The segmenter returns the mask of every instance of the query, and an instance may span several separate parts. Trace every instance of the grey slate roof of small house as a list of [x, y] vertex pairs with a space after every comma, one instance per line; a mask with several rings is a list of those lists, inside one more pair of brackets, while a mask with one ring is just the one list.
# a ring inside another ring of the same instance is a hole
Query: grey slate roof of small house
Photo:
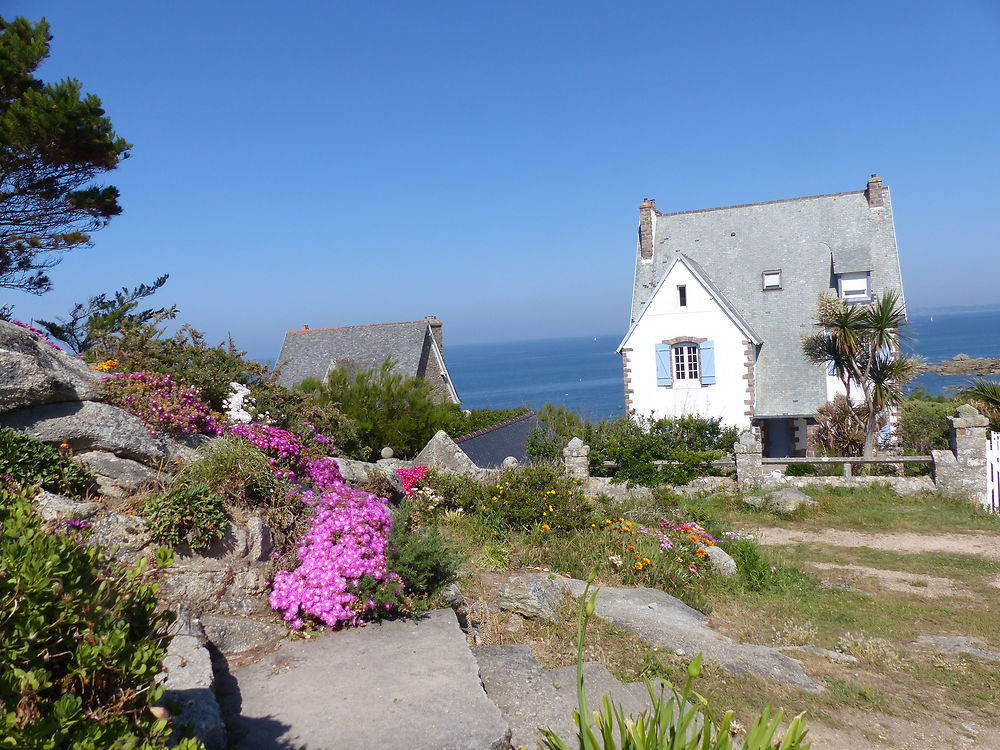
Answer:
[[309, 377], [325, 378], [332, 363], [342, 360], [349, 360], [350, 369], [356, 372], [380, 367], [387, 356], [391, 355], [395, 363], [394, 372], [406, 376], [417, 376], [431, 336], [427, 320], [318, 329], [307, 328], [286, 332], [276, 365], [281, 367], [278, 382], [288, 388]]
[[[655, 213], [652, 261], [643, 261], [637, 252], [632, 318], [634, 324], [678, 253], [688, 257], [763, 340], [756, 368], [755, 416], [762, 417], [812, 415], [826, 400], [825, 368], [808, 361], [801, 352], [801, 335], [812, 333], [818, 298], [823, 293], [837, 294], [836, 274], [870, 271], [873, 294], [895, 289], [902, 297], [902, 285], [888, 185], [883, 187], [884, 206], [870, 207], [866, 190], [676, 213]], [[781, 270], [781, 290], [763, 291], [761, 274], [768, 270]]]
[[521, 464], [529, 463], [531, 459], [527, 452], [527, 439], [532, 430], [538, 427], [549, 429], [532, 411], [498, 424], [455, 439], [456, 443], [479, 468], [499, 468], [506, 457], [513, 456]]

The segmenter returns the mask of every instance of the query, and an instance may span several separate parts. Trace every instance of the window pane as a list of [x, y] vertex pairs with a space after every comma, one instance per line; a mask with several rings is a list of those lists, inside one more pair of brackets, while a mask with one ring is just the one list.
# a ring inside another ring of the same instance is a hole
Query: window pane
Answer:
[[679, 380], [687, 378], [685, 363], [685, 347], [681, 346], [677, 346], [673, 348], [674, 356], [674, 364], [675, 378]]
[[781, 282], [780, 271], [776, 271], [772, 272], [765, 272], [763, 275], [763, 285], [765, 289], [780, 288]]

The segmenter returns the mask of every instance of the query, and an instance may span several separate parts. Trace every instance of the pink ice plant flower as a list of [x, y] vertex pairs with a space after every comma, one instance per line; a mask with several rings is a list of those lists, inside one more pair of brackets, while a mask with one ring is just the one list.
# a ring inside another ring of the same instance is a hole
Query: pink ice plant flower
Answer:
[[[169, 374], [149, 372], [131, 372], [127, 373], [113, 373], [102, 377], [102, 383], [121, 383], [125, 394], [122, 398], [122, 404], [126, 410], [141, 418], [145, 423], [151, 434], [156, 434], [157, 430], [186, 434], [202, 433], [212, 435], [222, 434], [222, 428], [216, 421], [207, 405], [201, 400], [199, 390], [179, 383]], [[129, 390], [129, 385], [139, 385], [138, 389]]]
[[353, 590], [365, 576], [379, 581], [396, 580], [396, 576], [387, 571], [386, 556], [391, 517], [385, 500], [375, 495], [351, 488], [340, 482], [333, 482], [332, 486], [319, 493], [307, 491], [301, 499], [315, 509], [311, 527], [301, 540], [297, 553], [301, 563], [295, 570], [276, 572], [269, 600], [271, 607], [280, 613], [293, 629], [300, 630], [309, 618], [328, 626], [360, 624], [365, 613], [377, 606], [372, 600], [360, 601]]
[[396, 469], [396, 473], [400, 477], [406, 497], [412, 495], [415, 490], [415, 486], [422, 480], [428, 470], [428, 466], [417, 466], [410, 468], [402, 468]]

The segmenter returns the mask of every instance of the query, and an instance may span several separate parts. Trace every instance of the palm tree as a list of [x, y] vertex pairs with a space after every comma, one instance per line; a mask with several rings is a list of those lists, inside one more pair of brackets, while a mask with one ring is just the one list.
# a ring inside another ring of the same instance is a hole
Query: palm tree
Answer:
[[959, 394], [973, 401], [983, 414], [991, 420], [991, 425], [1000, 423], [1000, 382], [977, 378], [972, 381], [969, 386]]
[[[900, 353], [901, 334], [899, 329], [905, 321], [905, 313], [898, 292], [887, 291], [867, 304], [849, 304], [836, 297], [825, 296], [820, 298], [816, 325], [821, 331], [803, 340], [803, 351], [810, 360], [817, 363], [826, 363], [844, 385], [853, 418], [865, 429], [863, 456], [872, 456], [881, 419], [891, 408], [900, 404], [904, 397], [902, 386], [916, 374], [918, 362]], [[859, 389], [865, 409], [856, 408], [852, 392]]]

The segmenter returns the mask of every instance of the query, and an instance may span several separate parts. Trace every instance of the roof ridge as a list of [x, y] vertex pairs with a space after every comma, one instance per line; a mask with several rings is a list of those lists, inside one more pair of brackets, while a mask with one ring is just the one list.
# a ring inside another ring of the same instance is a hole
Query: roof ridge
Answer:
[[767, 205], [806, 200], [835, 197], [858, 194], [864, 194], [867, 190], [856, 190], [850, 191], [791, 198], [731, 205], [700, 209], [663, 213], [656, 209], [656, 215], [661, 217], [683, 215], [738, 208]]
[[454, 439], [454, 443], [459, 443], [488, 433], [498, 429], [528, 418], [535, 415], [534, 411], [529, 410], [525, 413], [485, 428], [480, 429]]
[[362, 324], [350, 326], [343, 326], [319, 328], [305, 328], [285, 331], [287, 333], [314, 332], [319, 331], [341, 330], [353, 328], [361, 328], [376, 327], [396, 325], [409, 325], [413, 324], [426, 323], [426, 319], [422, 320], [405, 321], [371, 324]]

